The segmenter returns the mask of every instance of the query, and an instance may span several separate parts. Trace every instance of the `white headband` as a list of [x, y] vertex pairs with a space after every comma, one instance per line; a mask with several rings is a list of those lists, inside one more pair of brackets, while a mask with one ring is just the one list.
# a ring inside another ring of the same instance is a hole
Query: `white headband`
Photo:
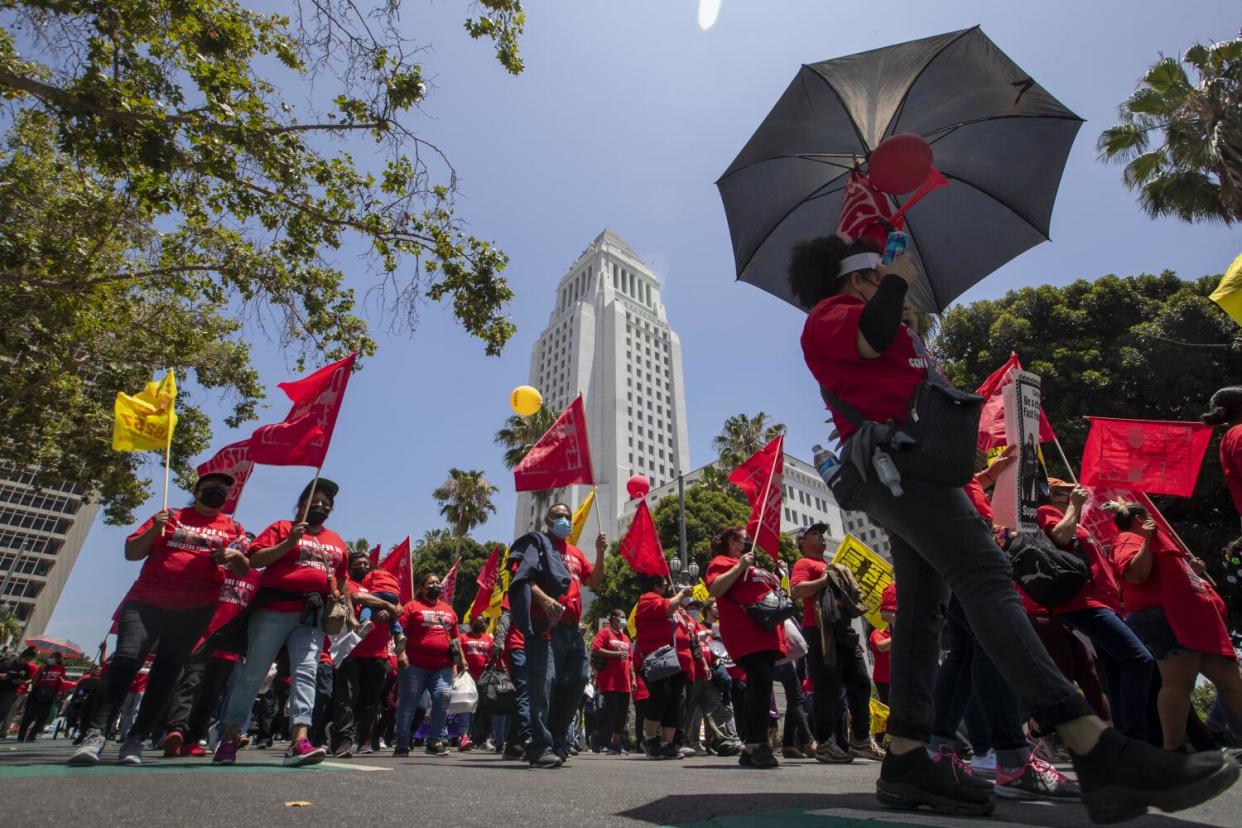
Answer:
[[846, 257], [841, 262], [838, 277], [846, 276], [851, 273], [863, 270], [875, 269], [881, 262], [882, 258], [879, 254], [871, 252], [865, 252]]

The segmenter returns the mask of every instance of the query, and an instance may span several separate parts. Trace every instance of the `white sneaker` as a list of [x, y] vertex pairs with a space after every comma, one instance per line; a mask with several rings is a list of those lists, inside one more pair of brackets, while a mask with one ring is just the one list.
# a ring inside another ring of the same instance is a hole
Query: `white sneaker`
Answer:
[[91, 730], [86, 735], [83, 742], [67, 761], [71, 765], [93, 765], [97, 764], [106, 741], [101, 733], [96, 730]]
[[988, 778], [995, 777], [997, 769], [997, 758], [994, 750], [989, 750], [986, 754], [973, 756], [970, 762], [970, 766], [975, 775]]
[[143, 740], [139, 738], [127, 738], [123, 743], [119, 751], [118, 758], [118, 763], [125, 765], [142, 765]]

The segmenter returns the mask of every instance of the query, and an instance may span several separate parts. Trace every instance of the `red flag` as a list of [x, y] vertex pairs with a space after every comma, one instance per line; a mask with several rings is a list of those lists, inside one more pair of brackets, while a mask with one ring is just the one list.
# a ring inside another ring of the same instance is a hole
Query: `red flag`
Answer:
[[496, 584], [500, 566], [501, 546], [497, 545], [493, 549], [476, 579], [478, 590], [468, 614], [470, 618], [481, 617], [490, 604], [491, 597]]
[[382, 545], [378, 544], [369, 552], [369, 564], [371, 568], [375, 568], [378, 564]]
[[250, 454], [250, 439], [225, 446], [214, 456], [197, 467], [197, 473], [200, 477], [213, 472], [222, 472], [233, 477], [234, 483], [230, 488], [228, 498], [222, 508], [222, 512], [230, 515], [234, 513], [245, 485], [254, 468], [254, 464]]
[[747, 524], [747, 530], [751, 537], [757, 539], [757, 545], [769, 553], [774, 560], [779, 560], [783, 473], [783, 434], [777, 437], [732, 472], [728, 479], [744, 492], [752, 506], [752, 513]]
[[442, 600], [452, 606], [455, 591], [455, 583], [461, 559], [459, 556], [454, 562], [442, 582]]
[[553, 425], [535, 444], [514, 470], [515, 488], [517, 492], [549, 490], [575, 484], [594, 485], [583, 401], [580, 394], [559, 417]]
[[413, 599], [413, 591], [410, 540], [408, 536], [400, 544], [393, 548], [387, 556], [379, 563], [378, 567], [392, 573], [397, 579], [400, 586], [399, 603], [403, 605]]
[[1135, 420], [1089, 417], [1091, 428], [1084, 448], [1081, 477], [1083, 485], [1112, 485], [1136, 489], [1147, 493], [1166, 494], [1188, 497], [1192, 495], [1202, 461], [1211, 437], [1212, 427], [1198, 422]]
[[[1003, 388], [1012, 383], [1014, 372], [1019, 372], [1023, 370], [1016, 353], [1011, 353], [1009, 360], [985, 380], [975, 393], [984, 397], [984, 404], [981, 412], [977, 448], [982, 451], [1006, 445], [1003, 393]], [[1041, 407], [1040, 413], [1039, 436], [1040, 442], [1051, 442], [1056, 439], [1052, 427]]]
[[668, 563], [661, 546], [647, 503], [644, 499], [639, 504], [633, 520], [627, 532], [618, 545], [618, 552], [636, 574], [643, 575], [660, 575], [667, 578], [670, 574]]
[[892, 225], [893, 209], [888, 196], [876, 189], [865, 175], [855, 168], [851, 173], [844, 195], [836, 234], [853, 239], [863, 238], [870, 241], [882, 250], [887, 240], [886, 223]]
[[283, 423], [259, 427], [251, 437], [251, 458], [256, 464], [321, 467], [327, 452], [340, 408], [356, 357], [355, 352], [344, 359], [326, 366], [299, 380], [278, 384], [294, 404]]

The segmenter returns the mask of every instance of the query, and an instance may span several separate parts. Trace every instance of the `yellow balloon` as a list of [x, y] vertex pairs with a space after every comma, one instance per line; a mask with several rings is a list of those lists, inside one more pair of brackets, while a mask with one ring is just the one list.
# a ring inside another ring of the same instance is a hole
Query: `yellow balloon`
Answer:
[[534, 414], [542, 407], [543, 401], [540, 393], [535, 387], [524, 385], [514, 389], [511, 395], [510, 402], [513, 411], [520, 416], [529, 416]]

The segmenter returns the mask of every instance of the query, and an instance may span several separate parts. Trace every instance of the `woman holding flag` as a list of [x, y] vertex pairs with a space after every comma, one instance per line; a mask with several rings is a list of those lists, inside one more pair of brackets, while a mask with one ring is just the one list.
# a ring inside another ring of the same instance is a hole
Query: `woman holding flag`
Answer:
[[325, 526], [340, 487], [334, 482], [319, 476], [300, 494], [295, 513], [299, 521], [281, 520], [268, 527], [252, 542], [249, 563], [264, 570], [247, 622], [248, 641], [243, 672], [232, 691], [223, 716], [224, 734], [213, 756], [213, 764], [228, 765], [235, 763], [241, 726], [248, 716], [257, 692], [282, 647], [287, 647], [292, 681], [288, 706], [291, 743], [282, 761], [287, 767], [321, 763], [327, 751], [313, 746], [307, 737], [315, 705], [318, 665], [325, 635], [323, 624], [324, 608], [329, 600], [338, 601], [344, 593], [348, 555], [346, 544], [338, 534]]
[[1204, 561], [1183, 551], [1160, 530], [1146, 509], [1136, 503], [1114, 500], [1101, 507], [1112, 514], [1120, 532], [1113, 543], [1113, 560], [1121, 579], [1122, 595], [1126, 611], [1125, 622], [1134, 630], [1154, 656], [1162, 680], [1157, 702], [1165, 750], [1179, 752], [1185, 749], [1188, 714], [1191, 708], [1190, 695], [1200, 674], [1213, 683], [1229, 712], [1242, 717], [1242, 676], [1225, 622], [1225, 605], [1204, 578]]
[[[948, 398], [953, 392], [917, 332], [901, 324], [903, 301], [918, 276], [911, 254], [887, 262], [869, 243], [832, 236], [805, 241], [794, 248], [789, 268], [789, 289], [808, 314], [800, 337], [804, 358], [843, 438], [845, 462], [831, 485], [841, 505], [862, 510], [889, 533], [898, 592], [898, 622], [894, 628], [888, 731], [892, 740], [877, 783], [877, 796], [883, 803], [904, 808], [926, 807], [957, 815], [984, 815], [995, 809], [990, 786], [957, 774], [951, 762], [927, 755], [932, 716], [932, 685], [939, 653], [940, 609], [949, 591], [956, 595], [979, 642], [1038, 723], [1057, 732], [1071, 752], [1089, 817], [1096, 821], [1120, 821], [1140, 816], [1152, 805], [1166, 811], [1182, 810], [1215, 796], [1237, 781], [1239, 767], [1218, 755], [1183, 756], [1166, 753], [1108, 727], [1060, 673], [1031, 628], [1013, 586], [1011, 566], [995, 552], [993, 537], [961, 488], [895, 470], [891, 452], [922, 451], [929, 466], [936, 456], [932, 448], [901, 442], [891, 426], [911, 425], [910, 409], [920, 386], [928, 399]], [[948, 436], [973, 443], [978, 424], [961, 423], [973, 433]]]
[[117, 611], [117, 648], [99, 689], [82, 744], [68, 760], [71, 765], [94, 765], [105, 745], [105, 732], [120, 710], [130, 686], [157, 639], [159, 644], [138, 714], [121, 747], [118, 759], [121, 764], [141, 765], [143, 744], [172, 694], [183, 666], [214, 614], [226, 569], [238, 578], [250, 571], [246, 553], [249, 540], [243, 528], [222, 511], [233, 482], [231, 477], [220, 472], [203, 475], [194, 486], [194, 503], [186, 508], [159, 511], [128, 536], [123, 552], [127, 561], [143, 561], [142, 570]]

